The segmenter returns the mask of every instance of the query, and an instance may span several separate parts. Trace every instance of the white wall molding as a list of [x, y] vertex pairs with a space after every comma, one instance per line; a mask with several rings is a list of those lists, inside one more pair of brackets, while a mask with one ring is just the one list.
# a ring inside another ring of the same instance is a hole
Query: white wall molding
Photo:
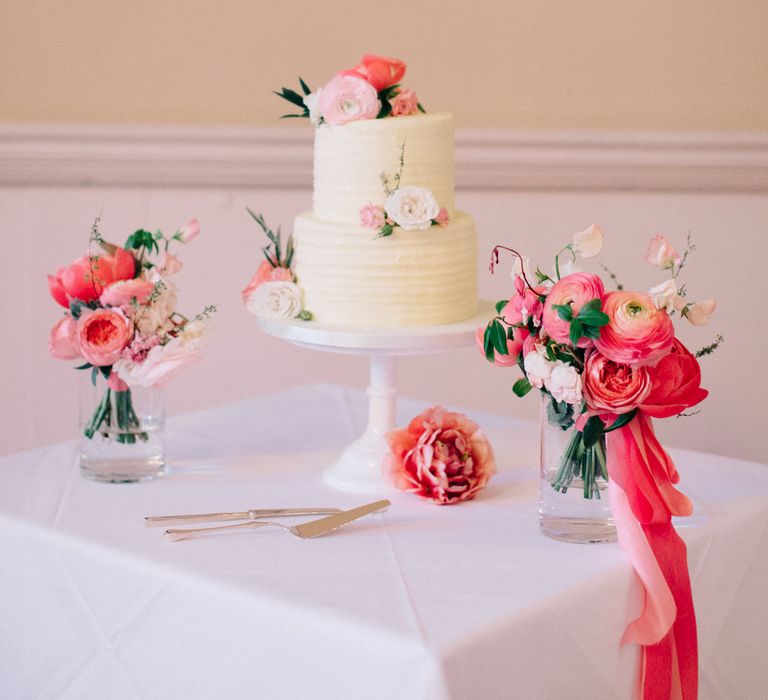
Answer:
[[[0, 125], [0, 186], [10, 186], [231, 187], [278, 188], [311, 186], [312, 129], [292, 126], [259, 128], [83, 125]], [[457, 186], [475, 190], [565, 190], [731, 192], [768, 192], [768, 132], [628, 132], [459, 129], [456, 138]]]

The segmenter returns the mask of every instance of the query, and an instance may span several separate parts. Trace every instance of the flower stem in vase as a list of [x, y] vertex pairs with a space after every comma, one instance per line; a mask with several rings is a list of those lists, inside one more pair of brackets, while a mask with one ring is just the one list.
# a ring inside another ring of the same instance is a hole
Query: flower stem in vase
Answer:
[[[138, 430], [141, 424], [134, 408], [130, 389], [123, 391], [117, 391], [107, 388], [89, 423], [84, 430], [85, 436], [90, 439], [100, 430], [105, 438], [114, 437], [119, 443], [128, 444], [134, 444], [138, 438], [146, 442], [149, 436], [146, 432]], [[113, 399], [114, 401], [114, 421], [113, 418]]]
[[597, 477], [608, 478], [607, 472], [604, 441], [603, 436], [593, 445], [585, 448], [582, 431], [574, 431], [561, 457], [557, 473], [551, 487], [556, 491], [565, 494], [573, 484], [574, 479], [581, 478], [584, 498], [589, 499], [601, 499], [600, 492], [596, 481]]

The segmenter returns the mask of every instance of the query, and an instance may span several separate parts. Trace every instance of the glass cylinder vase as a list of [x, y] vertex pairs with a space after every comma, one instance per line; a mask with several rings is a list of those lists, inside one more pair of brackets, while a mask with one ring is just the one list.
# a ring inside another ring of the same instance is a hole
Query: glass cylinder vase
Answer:
[[165, 470], [164, 427], [164, 391], [153, 387], [124, 387], [123, 391], [110, 387], [100, 371], [92, 382], [92, 372], [83, 372], [80, 389], [80, 426], [81, 434], [78, 446], [78, 454], [81, 473], [85, 478], [109, 483], [127, 483], [151, 480], [162, 475]]
[[594, 445], [586, 449], [582, 437], [582, 433], [576, 430], [567, 406], [553, 401], [549, 396], [543, 395], [540, 424], [540, 484], [539, 521], [541, 532], [554, 539], [577, 543], [596, 543], [616, 541], [616, 532], [609, 501], [604, 436]]

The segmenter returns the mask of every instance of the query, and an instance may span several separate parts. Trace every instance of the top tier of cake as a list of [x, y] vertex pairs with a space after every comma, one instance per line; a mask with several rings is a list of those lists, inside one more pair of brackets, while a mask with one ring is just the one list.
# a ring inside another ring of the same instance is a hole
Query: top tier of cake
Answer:
[[386, 174], [393, 186], [393, 177], [400, 169], [400, 155], [404, 144], [404, 166], [399, 187], [416, 185], [430, 190], [439, 204], [447, 209], [449, 216], [454, 215], [454, 122], [451, 114], [420, 114], [387, 119], [361, 120], [338, 126], [323, 124], [317, 128], [315, 137], [313, 213], [318, 219], [335, 223], [355, 224], [359, 222], [361, 208], [370, 203], [383, 205], [387, 196], [382, 181], [382, 173]]

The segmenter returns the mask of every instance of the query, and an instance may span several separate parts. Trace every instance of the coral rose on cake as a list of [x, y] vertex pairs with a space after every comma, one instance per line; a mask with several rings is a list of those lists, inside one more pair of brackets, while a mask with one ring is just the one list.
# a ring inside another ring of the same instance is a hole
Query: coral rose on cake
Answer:
[[385, 203], [385, 210], [387, 217], [393, 220], [395, 224], [406, 230], [427, 230], [432, 224], [434, 219], [438, 216], [440, 208], [431, 191], [423, 187], [407, 186], [398, 189], [391, 193]]
[[258, 316], [280, 319], [289, 319], [297, 317], [303, 311], [302, 291], [296, 284], [290, 281], [268, 281], [260, 285], [248, 298], [247, 307], [250, 312]]
[[384, 459], [382, 467], [397, 488], [432, 500], [441, 505], [455, 503], [472, 499], [487, 483], [496, 470], [492, 447], [479, 426], [465, 415], [447, 411], [441, 407], [436, 406], [427, 409], [413, 419], [406, 428], [393, 431], [385, 436], [391, 450]]
[[133, 335], [132, 325], [126, 316], [118, 309], [99, 309], [92, 311], [84, 311], [77, 322], [77, 340], [81, 355], [86, 361], [95, 366], [110, 366], [120, 357], [122, 351], [131, 340]]
[[596, 348], [609, 359], [621, 364], [627, 364], [635, 366], [654, 365], [671, 350], [674, 337], [673, 325], [666, 311], [658, 309], [649, 296], [641, 293], [628, 291], [615, 291], [604, 295], [602, 310], [609, 318], [608, 324], [602, 327], [599, 337], [594, 342]]
[[292, 273], [289, 269], [281, 267], [276, 267], [268, 261], [264, 260], [260, 264], [256, 272], [248, 284], [243, 290], [241, 294], [243, 302], [247, 304], [249, 298], [254, 291], [265, 282], [288, 281], [292, 281], [293, 277]]
[[418, 113], [420, 111], [418, 105], [418, 98], [415, 92], [409, 89], [404, 88], [400, 88], [394, 96], [387, 98], [391, 108], [391, 116], [405, 116]]
[[638, 407], [649, 395], [652, 384], [648, 369], [644, 367], [634, 367], [612, 361], [596, 351], [592, 351], [586, 358], [583, 374], [583, 394], [589, 408], [619, 414], [626, 413]]
[[54, 325], [51, 331], [49, 341], [49, 352], [54, 358], [67, 360], [68, 359], [75, 359], [81, 357], [77, 337], [77, 322], [68, 314]]
[[381, 106], [376, 89], [367, 81], [354, 75], [337, 75], [329, 83], [324, 86], [317, 103], [317, 107], [325, 122], [337, 125], [364, 119], [374, 119], [378, 116]]
[[[599, 276], [588, 273], [578, 272], [563, 277], [552, 286], [547, 295], [542, 317], [542, 324], [545, 332], [554, 340], [559, 343], [570, 343], [570, 322], [561, 317], [555, 306], [569, 306], [575, 317], [585, 304], [593, 300], [602, 298], [604, 291], [603, 283]], [[582, 337], [578, 342], [578, 347], [584, 348], [590, 346], [593, 341], [587, 337]]]
[[370, 54], [365, 54], [359, 64], [353, 68], [341, 72], [341, 75], [358, 76], [366, 81], [378, 92], [397, 84], [404, 76], [406, 69], [406, 65], [402, 60]]
[[441, 206], [437, 215], [434, 219], [434, 223], [440, 226], [446, 226], [449, 222], [449, 216], [447, 208]]

